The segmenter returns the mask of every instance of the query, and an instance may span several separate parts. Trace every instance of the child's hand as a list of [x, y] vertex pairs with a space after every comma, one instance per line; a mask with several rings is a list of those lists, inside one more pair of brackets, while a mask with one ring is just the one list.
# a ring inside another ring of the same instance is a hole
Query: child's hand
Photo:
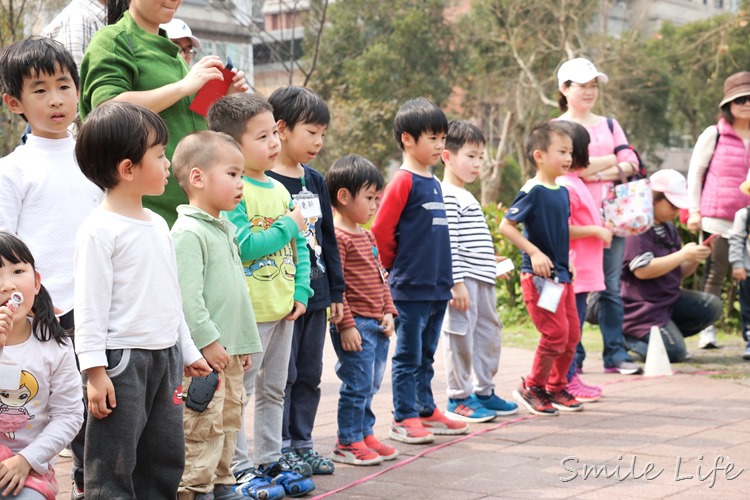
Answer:
[[215, 80], [222, 80], [223, 76], [220, 70], [224, 65], [218, 56], [207, 56], [202, 58], [191, 67], [188, 73], [181, 81], [184, 96], [193, 95], [204, 86], [208, 81]]
[[747, 277], [746, 269], [742, 268], [736, 268], [732, 270], [732, 276], [735, 280], [740, 281], [745, 281]]
[[13, 326], [13, 313], [9, 307], [5, 306], [0, 306], [0, 346], [4, 346], [8, 335], [9, 335], [12, 330]]
[[188, 366], [185, 366], [184, 371], [184, 375], [187, 377], [205, 377], [211, 373], [211, 369], [205, 358], [201, 358]]
[[689, 231], [693, 232], [697, 232], [701, 227], [701, 215], [695, 211], [694, 213], [690, 214], [686, 224]]
[[332, 302], [330, 308], [330, 313], [329, 322], [335, 324], [339, 323], [343, 318], [343, 309], [344, 311], [343, 303], [337, 302]]
[[339, 332], [340, 338], [341, 343], [343, 350], [351, 352], [354, 351], [362, 351], [361, 344], [361, 335], [355, 327], [351, 327]]
[[252, 357], [249, 355], [242, 355], [241, 360], [243, 371], [246, 371], [251, 368], [252, 364]]
[[98, 419], [102, 419], [109, 415], [116, 406], [116, 400], [114, 387], [111, 380], [108, 375], [104, 366], [90, 368], [86, 371], [88, 378], [87, 386], [88, 396], [88, 409], [91, 414]]
[[223, 371], [230, 362], [230, 357], [226, 350], [218, 341], [215, 341], [201, 349], [203, 355], [209, 366], [219, 373], [223, 373]]
[[463, 282], [455, 283], [451, 290], [452, 296], [453, 297], [450, 301], [450, 305], [455, 308], [461, 311], [465, 311], [468, 310], [470, 299], [469, 295], [468, 290]]
[[605, 248], [610, 248], [613, 234], [610, 230], [604, 227], [599, 228], [597, 237], [603, 241], [605, 245]]
[[573, 264], [571, 260], [569, 263], [569, 270], [571, 277], [571, 281], [575, 281], [577, 274], [577, 272], [575, 267]]
[[0, 462], [0, 489], [3, 489], [2, 496], [15, 495], [19, 495], [24, 486], [27, 477], [32, 468], [25, 457], [19, 454], [10, 457]]
[[306, 306], [300, 302], [294, 300], [293, 310], [284, 318], [289, 321], [294, 321], [301, 316], [306, 312]]
[[550, 277], [553, 266], [552, 261], [545, 254], [540, 251], [536, 251], [534, 254], [530, 255], [531, 262], [534, 273], [536, 275], [546, 278]]
[[234, 68], [231, 70], [234, 74], [232, 80], [232, 84], [228, 89], [226, 95], [230, 95], [236, 93], [243, 93], [248, 91], [250, 87], [247, 82], [244, 72]]
[[680, 251], [682, 253], [684, 260], [694, 262], [699, 262], [704, 260], [709, 257], [712, 251], [710, 246], [703, 245], [699, 245], [694, 242], [689, 242], [682, 247]]
[[383, 317], [380, 323], [382, 329], [382, 333], [389, 338], [393, 335], [395, 329], [393, 315], [390, 313], [386, 313]]
[[301, 209], [299, 205], [295, 205], [286, 215], [292, 218], [292, 219], [297, 225], [299, 231], [302, 231], [305, 227], [305, 220], [302, 214]]

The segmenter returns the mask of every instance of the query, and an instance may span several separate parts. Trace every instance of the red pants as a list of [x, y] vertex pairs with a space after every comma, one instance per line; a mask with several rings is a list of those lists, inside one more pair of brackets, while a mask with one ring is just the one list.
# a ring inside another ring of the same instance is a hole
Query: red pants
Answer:
[[541, 335], [531, 370], [525, 381], [527, 387], [540, 387], [545, 389], [549, 392], [557, 392], [565, 388], [567, 384], [567, 373], [574, 356], [576, 346], [580, 339], [580, 327], [572, 283], [565, 283], [563, 292], [556, 313], [551, 312], [538, 307], [539, 292], [533, 281], [533, 274], [522, 273], [521, 282], [524, 300], [526, 307], [535, 326]]

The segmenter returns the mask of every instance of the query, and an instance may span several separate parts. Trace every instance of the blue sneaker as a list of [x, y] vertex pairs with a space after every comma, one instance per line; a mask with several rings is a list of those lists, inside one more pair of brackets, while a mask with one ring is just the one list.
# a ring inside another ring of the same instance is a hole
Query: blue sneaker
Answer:
[[475, 423], [486, 422], [494, 419], [497, 416], [495, 412], [486, 408], [479, 402], [470, 398], [462, 399], [453, 399], [449, 398], [446, 411], [445, 416], [453, 420]]
[[497, 416], [502, 416], [515, 414], [518, 410], [518, 405], [514, 402], [506, 401], [494, 394], [494, 389], [489, 396], [483, 396], [472, 393], [469, 399], [479, 402], [486, 409], [494, 411]]
[[258, 469], [271, 484], [283, 487], [284, 491], [287, 496], [294, 497], [302, 496], [314, 490], [315, 485], [312, 479], [306, 478], [292, 470], [286, 469], [278, 462], [274, 462], [263, 466], [262, 464]]
[[281, 486], [271, 484], [262, 472], [254, 468], [248, 468], [235, 473], [237, 484], [233, 489], [235, 493], [256, 500], [278, 500], [285, 497], [285, 489]]

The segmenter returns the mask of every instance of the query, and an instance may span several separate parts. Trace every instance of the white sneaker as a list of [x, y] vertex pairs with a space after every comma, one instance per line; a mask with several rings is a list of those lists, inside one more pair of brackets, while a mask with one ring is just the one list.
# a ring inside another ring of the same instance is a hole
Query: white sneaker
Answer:
[[59, 456], [63, 458], [71, 458], [72, 456], [72, 452], [69, 446], [61, 450], [58, 455]]
[[715, 328], [713, 325], [706, 327], [706, 328], [700, 332], [699, 348], [704, 349], [714, 349], [718, 348], [717, 336]]

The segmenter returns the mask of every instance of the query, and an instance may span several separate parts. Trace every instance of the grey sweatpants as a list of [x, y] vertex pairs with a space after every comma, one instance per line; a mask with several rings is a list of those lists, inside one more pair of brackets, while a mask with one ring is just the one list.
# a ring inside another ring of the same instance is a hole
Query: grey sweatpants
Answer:
[[495, 289], [493, 285], [467, 277], [464, 282], [469, 294], [470, 304], [467, 311], [461, 311], [449, 305], [443, 322], [442, 331], [447, 381], [447, 395], [453, 399], [465, 399], [474, 392], [480, 395], [490, 395], [495, 387], [493, 379], [498, 370], [501, 347], [501, 336], [502, 326], [497, 313]]
[[117, 405], [110, 415], [100, 420], [88, 414], [85, 441], [85, 468], [84, 487], [87, 500], [129, 499], [134, 498], [148, 500], [175, 499], [185, 463], [183, 420], [182, 382], [183, 362], [178, 345], [162, 350], [127, 349], [107, 351], [107, 372], [114, 386]]
[[[275, 322], [261, 322], [257, 325], [264, 352], [252, 354], [252, 366], [244, 375], [244, 385], [248, 400], [254, 395], [254, 451], [255, 465], [265, 465], [276, 461], [281, 457], [284, 398], [287, 380], [294, 322], [283, 319]], [[246, 400], [243, 412], [242, 427], [237, 437], [237, 443], [232, 468], [236, 472], [253, 466], [253, 461], [250, 457], [244, 423], [244, 415], [248, 405]]]

